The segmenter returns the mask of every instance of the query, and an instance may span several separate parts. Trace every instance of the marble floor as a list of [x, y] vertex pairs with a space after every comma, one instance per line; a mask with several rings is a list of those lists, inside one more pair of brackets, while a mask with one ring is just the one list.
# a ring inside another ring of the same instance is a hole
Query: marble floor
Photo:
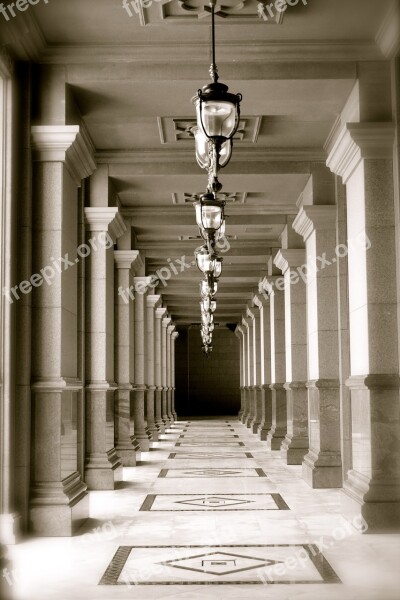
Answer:
[[90, 518], [74, 538], [29, 539], [9, 549], [12, 566], [10, 587], [13, 597], [22, 600], [117, 600], [121, 598], [186, 600], [221, 599], [239, 600], [265, 598], [311, 600], [393, 600], [399, 596], [400, 535], [362, 535], [359, 522], [348, 524], [340, 514], [340, 490], [313, 490], [301, 479], [301, 467], [285, 465], [278, 452], [268, 452], [265, 445], [235, 418], [178, 421], [144, 454], [136, 467], [124, 469], [124, 481], [118, 484], [116, 490], [90, 492]]

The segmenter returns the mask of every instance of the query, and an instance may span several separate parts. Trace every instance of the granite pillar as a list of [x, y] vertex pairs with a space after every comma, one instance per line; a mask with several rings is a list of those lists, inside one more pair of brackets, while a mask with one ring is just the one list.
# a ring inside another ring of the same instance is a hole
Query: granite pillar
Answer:
[[[309, 425], [309, 451], [305, 456], [303, 462], [303, 478], [314, 488], [342, 487], [342, 474], [340, 444], [340, 411], [338, 333], [338, 295], [335, 251], [336, 245], [336, 205], [304, 204], [294, 222], [293, 227], [298, 234], [302, 236], [306, 244], [307, 269], [305, 270], [307, 303], [308, 401]], [[303, 196], [315, 194], [313, 177], [311, 177]]]
[[162, 416], [162, 394], [163, 390], [162, 381], [162, 319], [166, 316], [167, 309], [160, 307], [155, 310], [155, 388], [155, 423], [159, 433], [165, 433], [165, 425]]
[[117, 384], [117, 389], [115, 393], [115, 449], [122, 462], [123, 466], [135, 466], [138, 459], [139, 446], [135, 438], [131, 436], [131, 402], [133, 374], [132, 361], [134, 350], [134, 295], [125, 292], [133, 287], [133, 275], [132, 268], [139, 257], [139, 250], [115, 250], [114, 255], [116, 270], [115, 327], [115, 380]]
[[306, 289], [304, 281], [300, 276], [298, 271], [306, 262], [306, 254], [304, 249], [281, 249], [275, 257], [275, 263], [282, 271], [284, 279], [285, 313], [285, 345], [286, 367], [286, 381], [285, 385], [287, 401], [287, 433], [281, 447], [282, 458], [289, 464], [302, 464], [303, 459], [308, 450], [308, 403], [306, 381], [307, 383], [307, 341], [306, 318]]
[[351, 396], [352, 436], [352, 467], [345, 482], [342, 497], [342, 513], [349, 519], [362, 516], [370, 532], [399, 530], [400, 524], [400, 448], [399, 436], [400, 416], [399, 339], [398, 293], [396, 283], [396, 253], [395, 192], [393, 169], [395, 131], [392, 122], [362, 122], [358, 123], [345, 123], [332, 146], [327, 163], [333, 172], [341, 176], [347, 190], [348, 265], [349, 279], [349, 309], [351, 372], [347, 383]]
[[161, 302], [161, 295], [148, 295], [146, 300], [147, 304], [147, 345], [146, 368], [146, 374], [147, 394], [146, 398], [147, 408], [147, 433], [153, 441], [158, 441], [158, 430], [155, 421], [155, 394], [156, 390], [155, 379], [155, 311], [159, 306]]

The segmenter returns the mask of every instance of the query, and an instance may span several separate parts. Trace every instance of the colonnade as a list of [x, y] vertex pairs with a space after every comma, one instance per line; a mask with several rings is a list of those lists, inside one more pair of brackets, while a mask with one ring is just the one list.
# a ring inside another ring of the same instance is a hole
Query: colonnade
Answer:
[[[280, 247], [271, 249], [270, 261], [236, 329], [240, 344], [241, 374], [241, 406], [238, 418], [290, 465], [301, 465], [303, 479], [314, 488], [341, 488], [342, 512], [349, 520], [359, 515], [363, 517], [369, 531], [384, 531], [400, 525], [399, 362], [399, 191], [398, 116], [399, 60], [393, 62], [391, 70], [373, 65], [364, 68], [326, 144], [327, 163], [315, 163], [297, 203], [298, 213], [289, 218], [280, 239]], [[379, 102], [369, 91], [380, 88]]]
[[[42, 91], [47, 98], [41, 105], [41, 117], [36, 125], [24, 120], [27, 145], [26, 160], [32, 167], [32, 189], [24, 189], [21, 202], [26, 204], [22, 219], [10, 221], [25, 256], [32, 256], [31, 263], [13, 263], [12, 283], [27, 279], [9, 300], [8, 311], [19, 325], [18, 348], [13, 348], [14, 358], [8, 364], [7, 379], [15, 389], [10, 407], [6, 457], [9, 463], [1, 462], [1, 542], [14, 543], [22, 530], [45, 536], [71, 536], [89, 515], [87, 490], [111, 490], [122, 477], [122, 466], [136, 466], [140, 457], [176, 419], [175, 396], [174, 344], [178, 335], [161, 296], [155, 293], [155, 280], [146, 275], [146, 255], [137, 249], [130, 217], [123, 214], [106, 164], [97, 164], [93, 145], [71, 100], [63, 68], [47, 70]], [[76, 125], [71, 125], [68, 115], [76, 114]], [[10, 325], [6, 331], [15, 339]]]

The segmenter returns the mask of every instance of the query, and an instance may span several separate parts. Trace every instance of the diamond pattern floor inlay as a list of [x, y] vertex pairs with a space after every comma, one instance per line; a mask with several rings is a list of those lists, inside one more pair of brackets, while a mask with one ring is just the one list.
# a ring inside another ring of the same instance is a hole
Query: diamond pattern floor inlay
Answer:
[[258, 494], [236, 494], [214, 495], [169, 494], [148, 494], [140, 509], [142, 511], [171, 511], [194, 510], [257, 510], [289, 510], [289, 508], [279, 494], [269, 493], [262, 493]]
[[202, 478], [239, 477], [268, 477], [263, 470], [258, 468], [236, 468], [230, 469], [204, 468], [202, 469], [164, 469], [160, 471], [159, 478], [195, 478], [199, 477]]
[[252, 454], [248, 452], [242, 453], [244, 452], [195, 452], [191, 453], [187, 452], [175, 452], [170, 454], [168, 458], [173, 459], [230, 459], [253, 458]]
[[120, 600], [130, 598], [141, 600], [266, 600], [397, 600], [400, 586], [400, 536], [364, 535], [341, 516], [341, 489], [313, 489], [302, 479], [302, 465], [287, 466], [279, 451], [273, 452], [248, 428], [233, 419], [181, 421], [168, 428], [147, 452], [142, 452], [137, 466], [123, 468], [123, 481], [116, 483], [116, 490], [89, 491], [90, 518], [72, 538], [33, 538], [8, 549], [17, 576], [12, 590], [15, 600]]
[[[305, 584], [340, 583], [340, 579], [316, 546], [304, 544], [280, 545], [258, 545], [218, 546], [211, 548], [204, 546], [161, 546], [157, 547], [141, 546], [120, 546], [100, 582], [101, 585], [122, 585], [127, 583], [141, 585], [189, 584], [193, 585], [210, 584]], [[294, 566], [288, 568], [289, 563]]]

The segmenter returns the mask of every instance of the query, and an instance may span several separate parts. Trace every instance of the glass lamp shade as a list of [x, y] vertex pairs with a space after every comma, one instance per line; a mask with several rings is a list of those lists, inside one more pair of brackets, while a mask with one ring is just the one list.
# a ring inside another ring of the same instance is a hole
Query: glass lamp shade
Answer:
[[196, 215], [196, 223], [200, 229], [210, 233], [214, 233], [220, 229], [224, 221], [224, 203], [214, 199], [213, 194], [204, 194], [201, 198], [201, 200], [194, 203]]
[[200, 283], [200, 291], [202, 298], [204, 298], [208, 296], [213, 296], [216, 294], [217, 290], [217, 283], [215, 281], [211, 284], [211, 288], [207, 280], [202, 280]]
[[208, 325], [212, 323], [213, 323], [213, 315], [209, 312], [204, 312], [206, 313], [202, 313], [201, 317], [202, 321], [202, 324]]
[[213, 273], [215, 269], [215, 262], [216, 256], [209, 253], [207, 247], [203, 246], [201, 249], [195, 252], [196, 263], [199, 270], [205, 274], [208, 273]]
[[210, 310], [211, 300], [210, 302], [210, 297], [205, 297], [200, 303], [202, 312], [206, 312]]
[[240, 108], [241, 94], [234, 95], [228, 92], [228, 86], [221, 83], [214, 82], [204, 87], [193, 99], [196, 108], [197, 124], [199, 128], [203, 131], [206, 137], [211, 138], [229, 139], [233, 137], [237, 129], [240, 113]]
[[[210, 154], [209, 141], [202, 130], [202, 129], [197, 126], [193, 126], [190, 130], [194, 136], [195, 140], [196, 158], [199, 166], [204, 169], [208, 169], [210, 165]], [[230, 140], [224, 141], [220, 147], [218, 161], [219, 167], [224, 167], [229, 162], [232, 151], [232, 145]]]
[[222, 258], [218, 257], [214, 260], [214, 269], [213, 274], [215, 279], [218, 279], [220, 276], [222, 272]]
[[216, 242], [225, 236], [226, 225], [226, 223], [225, 219], [224, 219], [219, 230], [217, 232], [215, 238], [216, 236]]

